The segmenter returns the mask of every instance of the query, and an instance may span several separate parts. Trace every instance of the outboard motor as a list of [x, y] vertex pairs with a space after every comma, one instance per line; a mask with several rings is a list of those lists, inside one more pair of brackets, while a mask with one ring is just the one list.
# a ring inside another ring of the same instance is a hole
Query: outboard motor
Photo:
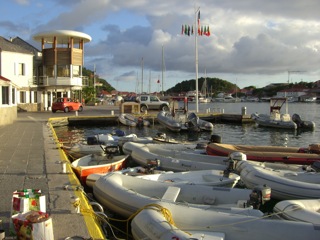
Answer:
[[111, 146], [106, 146], [104, 150], [106, 155], [108, 159], [112, 159], [114, 157], [112, 156], [119, 155], [120, 153], [120, 151], [119, 146], [109, 145]]
[[316, 161], [312, 163], [311, 168], [312, 169], [316, 172], [320, 172], [320, 161]]
[[296, 123], [298, 127], [299, 128], [303, 126], [304, 124], [305, 123], [301, 120], [300, 115], [299, 115], [295, 113], [295, 114], [292, 115], [292, 121]]
[[254, 188], [251, 193], [250, 196], [249, 200], [247, 201], [247, 205], [251, 206], [255, 209], [259, 209], [265, 202], [270, 200], [271, 198], [271, 188], [266, 186], [267, 185], [262, 185], [264, 186], [259, 186]]
[[211, 135], [210, 140], [209, 144], [210, 143], [221, 143], [222, 141], [221, 136], [217, 135]]
[[144, 123], [143, 124], [143, 120], [144, 122], [143, 117], [139, 116], [141, 117], [138, 117], [137, 123], [137, 127], [143, 127]]
[[97, 136], [89, 136], [91, 137], [87, 137], [87, 144], [89, 145], [93, 145], [104, 144], [101, 142], [99, 142], [97, 138], [95, 137]]
[[159, 169], [160, 167], [160, 161], [159, 159], [155, 159], [153, 160], [147, 160], [146, 173], [150, 174], [154, 173], [155, 168], [156, 169]]
[[190, 113], [188, 117], [188, 120], [186, 124], [187, 124], [187, 127], [189, 131], [198, 131], [200, 130], [198, 124], [198, 120], [199, 120], [198, 116], [194, 113]]

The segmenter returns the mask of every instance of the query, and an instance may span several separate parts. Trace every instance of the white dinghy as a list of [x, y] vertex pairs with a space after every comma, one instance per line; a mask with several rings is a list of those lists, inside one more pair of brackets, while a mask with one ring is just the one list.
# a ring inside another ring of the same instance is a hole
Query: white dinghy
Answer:
[[285, 239], [296, 240], [306, 239], [311, 240], [316, 240], [320, 239], [320, 228], [313, 224], [303, 222], [283, 221], [276, 219], [269, 219], [242, 215], [215, 211], [210, 211], [185, 205], [178, 205], [174, 203], [162, 202], [155, 202], [156, 205], [148, 206], [144, 206], [138, 214], [133, 219], [131, 223], [131, 228], [134, 239], [138, 240], [142, 239], [161, 240], [171, 239], [188, 240], [192, 239], [237, 240], [281, 240]]
[[300, 200], [286, 200], [278, 202], [274, 207], [273, 210], [280, 218], [293, 221], [307, 222], [312, 223], [319, 226], [320, 224], [320, 199], [304, 199]]
[[239, 175], [232, 173], [226, 175], [224, 171], [218, 170], [197, 170], [199, 171], [177, 172], [167, 173], [149, 174], [141, 175], [136, 177], [154, 181], [167, 182], [186, 183], [198, 185], [218, 186], [227, 187], [234, 187], [240, 179]]
[[260, 185], [265, 185], [269, 186], [272, 190], [272, 197], [279, 200], [300, 199], [315, 199], [320, 198], [320, 173], [316, 172], [310, 172], [306, 171], [302, 172], [283, 170], [277, 170], [263, 167], [249, 163], [248, 161], [243, 160], [241, 161], [236, 161], [235, 165], [235, 169], [237, 173], [241, 176], [241, 181], [249, 188], [253, 188]]
[[[153, 181], [112, 172], [100, 177], [95, 183], [93, 187], [93, 194], [100, 204], [114, 212], [123, 216], [128, 217], [144, 206], [155, 202], [159, 200], [167, 202], [176, 202], [174, 203], [215, 211], [220, 211], [233, 212], [239, 214], [258, 216], [264, 215], [258, 208], [266, 201], [270, 199], [270, 188], [257, 189], [253, 191], [246, 189], [216, 187], [183, 183], [163, 182]], [[261, 197], [255, 197], [258, 190]]]

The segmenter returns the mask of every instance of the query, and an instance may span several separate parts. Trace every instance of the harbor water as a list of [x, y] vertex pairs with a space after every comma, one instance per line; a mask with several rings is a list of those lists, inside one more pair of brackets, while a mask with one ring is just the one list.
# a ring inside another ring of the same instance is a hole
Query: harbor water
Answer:
[[[132, 127], [124, 126], [120, 124], [111, 126], [65, 126], [56, 128], [57, 134], [62, 142], [76, 142], [85, 141], [87, 137], [97, 134], [103, 134], [110, 133], [116, 129], [120, 129], [127, 134], [135, 133], [139, 137], [154, 137], [158, 132], [166, 133], [167, 137], [173, 138], [180, 141], [209, 141], [212, 135], [220, 135], [223, 143], [237, 144], [256, 145], [291, 146], [300, 147], [306, 147], [311, 144], [320, 142], [319, 136], [320, 128], [320, 104], [316, 103], [288, 103], [288, 113], [291, 115], [295, 113], [299, 114], [302, 120], [314, 121], [316, 125], [314, 131], [298, 130], [290, 130], [271, 128], [259, 127], [253, 123], [240, 124], [226, 123], [214, 123], [214, 128], [212, 132], [202, 132], [198, 134], [183, 132], [177, 133], [171, 132], [159, 124], [155, 124], [141, 129]], [[228, 103], [214, 103], [199, 104], [199, 112], [206, 112], [210, 113], [217, 112], [222, 112], [230, 114], [242, 114], [244, 110], [249, 114], [257, 112], [260, 113], [269, 113], [269, 102], [250, 102]], [[195, 111], [195, 103], [188, 103], [188, 110]], [[183, 103], [179, 103], [181, 108]]]

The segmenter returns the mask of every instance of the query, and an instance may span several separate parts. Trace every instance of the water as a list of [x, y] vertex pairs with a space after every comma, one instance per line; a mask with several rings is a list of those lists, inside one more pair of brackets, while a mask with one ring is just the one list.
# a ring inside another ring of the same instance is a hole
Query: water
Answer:
[[[115, 129], [121, 129], [127, 134], [134, 133], [139, 137], [149, 136], [154, 137], [157, 133], [161, 132], [174, 139], [182, 141], [209, 141], [211, 134], [220, 135], [223, 143], [237, 144], [256, 145], [290, 146], [295, 147], [306, 147], [310, 144], [315, 143], [319, 143], [320, 121], [320, 104], [314, 103], [288, 103], [288, 113], [292, 114], [296, 113], [300, 115], [302, 120], [315, 121], [316, 127], [314, 131], [287, 130], [259, 127], [254, 124], [219, 124], [214, 124], [214, 128], [212, 132], [202, 132], [197, 135], [193, 134], [191, 135], [185, 132], [174, 133], [160, 125], [156, 124], [150, 127], [140, 129], [121, 125], [106, 127], [85, 126], [73, 127], [57, 127], [56, 131], [60, 141], [67, 142], [77, 142], [86, 140], [87, 137], [96, 134], [104, 134], [112, 132]], [[215, 103], [199, 104], [199, 112], [214, 111], [224, 111], [224, 113], [237, 114], [241, 114], [242, 108], [246, 107], [247, 115], [255, 112], [264, 113], [269, 113], [269, 103], [240, 102], [238, 103]], [[188, 103], [189, 110], [195, 110], [195, 103]]]

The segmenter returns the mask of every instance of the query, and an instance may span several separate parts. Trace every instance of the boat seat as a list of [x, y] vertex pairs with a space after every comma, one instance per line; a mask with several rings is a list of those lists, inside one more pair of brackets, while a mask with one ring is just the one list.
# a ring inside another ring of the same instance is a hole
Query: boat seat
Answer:
[[281, 116], [281, 120], [284, 121], [291, 121], [291, 118], [289, 114], [282, 114]]
[[179, 194], [181, 189], [179, 187], [169, 186], [166, 191], [162, 197], [163, 200], [166, 200], [175, 202]]

